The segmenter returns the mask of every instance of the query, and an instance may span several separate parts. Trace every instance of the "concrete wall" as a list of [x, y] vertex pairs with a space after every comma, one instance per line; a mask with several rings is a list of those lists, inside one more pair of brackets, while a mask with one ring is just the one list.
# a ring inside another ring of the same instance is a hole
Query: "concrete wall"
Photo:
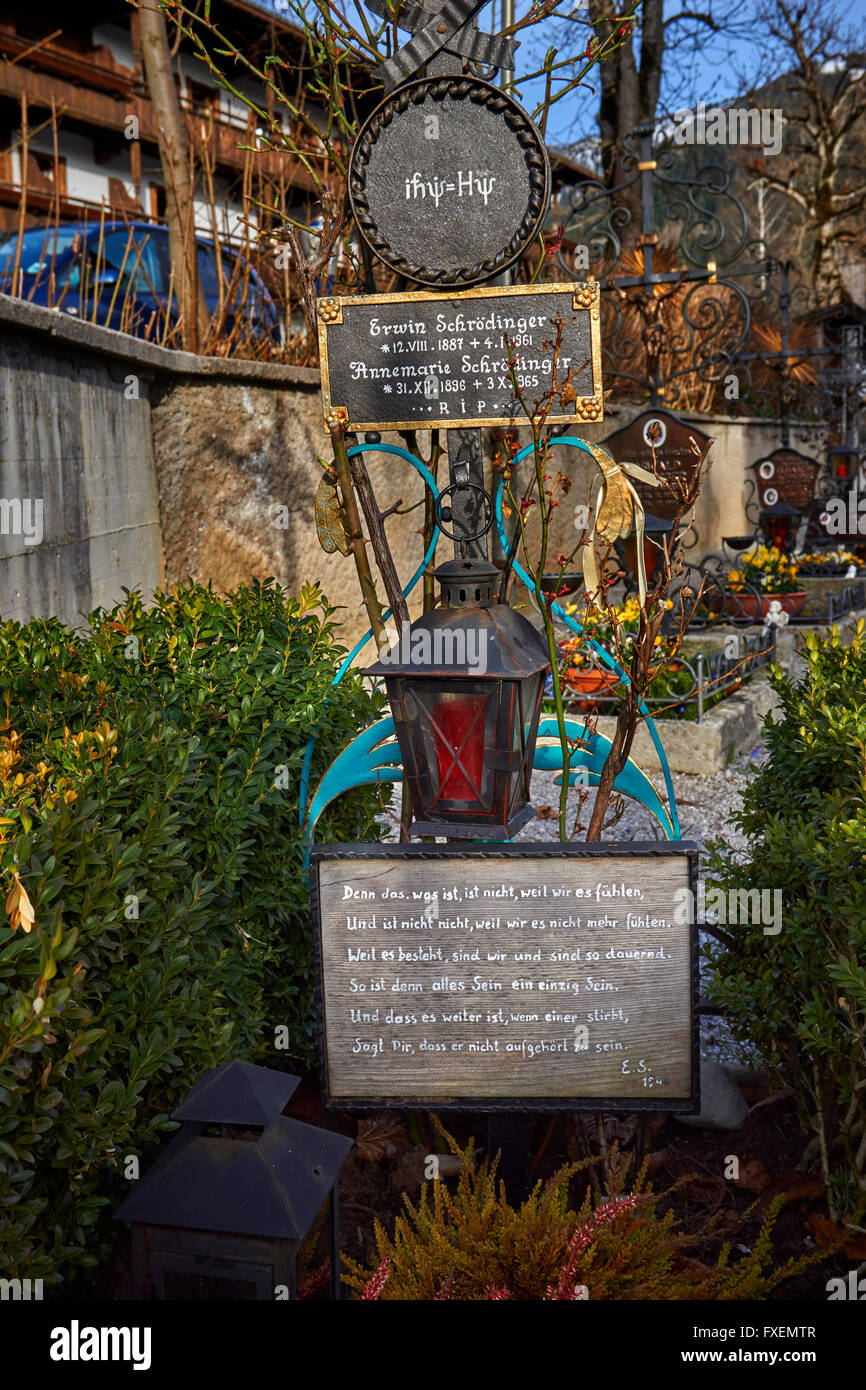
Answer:
[[[317, 540], [313, 502], [321, 471], [316, 461], [330, 452], [321, 426], [318, 371], [170, 352], [51, 311], [0, 296], [0, 498], [41, 498], [44, 502], [44, 540], [29, 546], [21, 535], [0, 535], [0, 613], [22, 619], [53, 614], [75, 624], [87, 610], [119, 601], [124, 586], [151, 590], [191, 577], [225, 590], [253, 577], [273, 577], [294, 592], [306, 581], [319, 580], [332, 603], [342, 607], [343, 640], [352, 644], [367, 627], [352, 559], [323, 552]], [[721, 537], [744, 531], [745, 466], [778, 444], [777, 432], [764, 422], [692, 417], [715, 438], [713, 464], [696, 516], [701, 541], [692, 558], [720, 548]], [[401, 499], [409, 514], [389, 517], [387, 527], [399, 573], [407, 579], [419, 563], [423, 488], [413, 469], [392, 455], [370, 455], [369, 469], [381, 508]], [[573, 546], [573, 505], [586, 499], [595, 465], [562, 448], [562, 470], [573, 478], [572, 492], [558, 513], [553, 553]], [[602, 438], [631, 417], [624, 411], [601, 426], [585, 426], [585, 438]], [[429, 451], [428, 435], [420, 434], [422, 455]], [[420, 609], [420, 585], [410, 611]], [[384, 435], [385, 442], [402, 443], [398, 436]]]
[[85, 612], [120, 598], [122, 584], [151, 590], [161, 577], [161, 546], [149, 402], [145, 388], [136, 399], [126, 397], [125, 379], [133, 369], [128, 362], [84, 352], [74, 334], [87, 327], [68, 319], [71, 334], [50, 331], [61, 315], [0, 298], [0, 496], [13, 504], [42, 506], [42, 542], [32, 545], [9, 514], [0, 521], [0, 605], [3, 616], [25, 621], [31, 616], [59, 616], [67, 624], [79, 625]]
[[[330, 454], [322, 428], [318, 370], [195, 356], [163, 349], [0, 294], [0, 499], [42, 499], [44, 535], [41, 544], [28, 544], [22, 535], [0, 534], [0, 615], [18, 618], [55, 615], [77, 625], [87, 611], [121, 600], [123, 585], [145, 592], [191, 577], [225, 590], [254, 577], [273, 577], [293, 591], [317, 579], [344, 619], [352, 643], [366, 628], [353, 561], [320, 549], [313, 512], [320, 470], [316, 456]], [[424, 499], [415, 471], [382, 454], [369, 465], [374, 486], [385, 505], [401, 497], [406, 508]], [[389, 533], [400, 574], [410, 575], [419, 563], [420, 509], [390, 520]]]

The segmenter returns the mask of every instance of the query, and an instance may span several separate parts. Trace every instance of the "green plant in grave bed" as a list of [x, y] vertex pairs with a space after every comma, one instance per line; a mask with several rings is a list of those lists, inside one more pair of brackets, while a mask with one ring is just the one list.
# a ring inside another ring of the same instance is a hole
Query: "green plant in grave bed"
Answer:
[[[95, 1264], [105, 1251], [99, 1217], [119, 1200], [125, 1154], [148, 1156], [168, 1126], [167, 1115], [203, 1071], [233, 1056], [296, 1068], [312, 1057], [313, 1019], [308, 883], [298, 822], [300, 766], [309, 735], [319, 727], [313, 778], [381, 708], [355, 675], [330, 686], [342, 650], [334, 643], [332, 612], [316, 587], [293, 600], [272, 584], [255, 584], [223, 597], [194, 584], [159, 594], [148, 608], [134, 592], [117, 609], [90, 614], [90, 636], [70, 632], [55, 620], [0, 625], [0, 874], [7, 911], [0, 927], [0, 1238], [5, 1276], [56, 1278], [75, 1267]], [[319, 826], [328, 839], [376, 839], [376, 796], [363, 789], [342, 798]], [[275, 1028], [289, 1030], [289, 1050], [274, 1050]]]
[[748, 854], [736, 854], [720, 840], [713, 843], [708, 861], [708, 886], [728, 890], [782, 890], [782, 931], [764, 936], [762, 926], [726, 926], [732, 943], [707, 949], [714, 971], [712, 996], [723, 1008], [736, 1038], [757, 1048], [778, 1084], [792, 1088], [804, 1126], [813, 1133], [812, 1149], [827, 1182], [833, 1219], [855, 1220], [866, 1207], [866, 761], [866, 625], [860, 621], [847, 647], [835, 628], [824, 641], [810, 633], [805, 642], [806, 673], [796, 686], [775, 666], [770, 679], [781, 700], [781, 715], [765, 721], [763, 735], [769, 755], [746, 789], [736, 822], [749, 839]]
[[796, 562], [775, 546], [757, 546], [754, 550], [741, 554], [738, 558], [737, 567], [728, 572], [727, 585], [733, 592], [743, 591], [746, 585], [767, 593], [788, 593], [797, 591], [799, 587]]
[[392, 1236], [375, 1222], [376, 1256], [367, 1268], [344, 1255], [345, 1281], [363, 1300], [574, 1301], [582, 1285], [590, 1301], [679, 1300], [734, 1300], [766, 1297], [775, 1287], [825, 1257], [822, 1252], [780, 1264], [773, 1261], [772, 1234], [782, 1197], [769, 1208], [757, 1234], [750, 1233], [748, 1256], [732, 1260], [730, 1226], [723, 1241], [718, 1217], [709, 1217], [698, 1230], [684, 1231], [669, 1208], [664, 1211], [665, 1195], [652, 1192], [646, 1184], [646, 1160], [630, 1192], [608, 1190], [604, 1203], [597, 1203], [588, 1187], [576, 1205], [570, 1199], [570, 1188], [580, 1186], [576, 1175], [595, 1161], [591, 1159], [560, 1168], [546, 1183], [539, 1182], [520, 1208], [509, 1205], [504, 1187], [496, 1178], [496, 1162], [475, 1162], [472, 1140], [464, 1150], [443, 1130], [450, 1149], [463, 1160], [454, 1192], [437, 1179], [423, 1187], [417, 1206], [404, 1194], [404, 1211], [395, 1222]]

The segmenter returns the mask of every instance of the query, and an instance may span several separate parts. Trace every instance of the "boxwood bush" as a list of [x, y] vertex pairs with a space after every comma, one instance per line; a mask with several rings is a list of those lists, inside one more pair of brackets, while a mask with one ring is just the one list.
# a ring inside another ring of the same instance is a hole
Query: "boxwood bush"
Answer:
[[[312, 779], [381, 708], [354, 674], [330, 688], [342, 649], [335, 644], [331, 611], [315, 587], [293, 600], [268, 581], [222, 596], [196, 585], [157, 594], [148, 608], [134, 592], [116, 609], [89, 615], [90, 633], [71, 632], [56, 620], [0, 625], [0, 865], [6, 912], [0, 926], [0, 1263], [2, 1276], [57, 1280], [76, 1267], [96, 1264], [104, 1255], [108, 1213], [123, 1193], [127, 1155], [147, 1157], [169, 1124], [168, 1113], [203, 1071], [233, 1056], [296, 1069], [312, 1058], [313, 1010], [308, 886], [298, 814], [300, 765], [310, 733], [320, 728]], [[343, 796], [320, 825], [320, 839], [375, 839], [376, 794], [363, 790]]]
[[779, 889], [782, 893], [782, 927], [778, 935], [765, 935], [761, 925], [727, 927], [729, 944], [708, 948], [715, 974], [712, 995], [722, 1005], [736, 1037], [757, 1047], [778, 1084], [792, 1089], [828, 1185], [831, 1213], [836, 1219], [851, 1218], [866, 1205], [866, 806], [866, 625], [859, 623], [847, 646], [835, 628], [824, 641], [810, 634], [805, 641], [806, 672], [797, 685], [772, 667], [771, 680], [782, 701], [781, 717], [764, 723], [768, 757], [746, 789], [738, 822], [750, 841], [748, 857], [714, 843], [707, 884], [727, 890]]

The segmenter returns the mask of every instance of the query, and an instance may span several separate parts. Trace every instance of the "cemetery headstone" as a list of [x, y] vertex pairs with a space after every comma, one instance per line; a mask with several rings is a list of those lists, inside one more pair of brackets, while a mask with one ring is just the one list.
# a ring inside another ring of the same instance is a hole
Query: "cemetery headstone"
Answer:
[[659, 487], [651, 487], [635, 479], [633, 484], [647, 512], [667, 520], [672, 519], [681, 507], [681, 493], [692, 486], [711, 440], [709, 436], [689, 422], [684, 422], [664, 410], [643, 412], [627, 425], [613, 432], [604, 442], [616, 462], [636, 464], [653, 473], [653, 448], [661, 482]]

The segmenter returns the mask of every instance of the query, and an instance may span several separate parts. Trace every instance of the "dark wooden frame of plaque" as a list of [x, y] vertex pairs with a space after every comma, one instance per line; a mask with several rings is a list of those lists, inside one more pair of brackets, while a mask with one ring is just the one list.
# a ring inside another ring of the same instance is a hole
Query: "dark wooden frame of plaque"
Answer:
[[[352, 212], [360, 232], [375, 255], [392, 269], [418, 283], [453, 288], [468, 287], [496, 276], [512, 266], [541, 230], [550, 199], [551, 173], [545, 142], [534, 122], [512, 96], [482, 79], [462, 76], [437, 76], [405, 83], [375, 108], [358, 133], [350, 156], [348, 188]], [[436, 98], [466, 99], [486, 106], [501, 115], [522, 147], [529, 176], [530, 195], [526, 213], [510, 241], [496, 256], [472, 266], [453, 270], [430, 268], [410, 262], [393, 251], [372, 216], [366, 196], [366, 166], [377, 134], [411, 104], [417, 104], [429, 95]]]
[[325, 1023], [324, 990], [318, 863], [322, 860], [384, 859], [573, 858], [631, 857], [646, 858], [678, 856], [687, 858], [693, 905], [697, 903], [699, 847], [692, 841], [580, 843], [548, 842], [492, 845], [487, 842], [431, 845], [407, 843], [344, 843], [312, 845], [310, 859], [311, 903], [315, 965], [315, 995], [323, 1106], [328, 1110], [357, 1111], [401, 1109], [486, 1113], [507, 1112], [662, 1112], [670, 1114], [697, 1114], [700, 1109], [699, 964], [698, 944], [699, 926], [696, 920], [690, 924], [691, 1088], [690, 1097], [606, 1098], [462, 1098], [449, 1099], [388, 1096], [358, 1098], [332, 1097], [329, 1090]]
[[459, 303], [498, 297], [531, 297], [547, 294], [571, 294], [573, 311], [589, 312], [591, 364], [594, 394], [576, 397], [573, 413], [556, 412], [552, 409], [544, 416], [543, 425], [580, 424], [602, 421], [604, 409], [600, 320], [600, 287], [597, 281], [548, 283], [534, 285], [474, 287], [461, 291], [424, 291], [357, 296], [325, 296], [317, 300], [318, 331], [324, 434], [337, 427], [352, 431], [391, 431], [527, 425], [529, 421], [525, 413], [519, 410], [507, 416], [425, 418], [406, 421], [350, 421], [347, 408], [332, 401], [328, 353], [327, 329], [336, 324], [342, 324], [342, 308], [391, 303], [411, 305], [416, 303], [439, 302]]

